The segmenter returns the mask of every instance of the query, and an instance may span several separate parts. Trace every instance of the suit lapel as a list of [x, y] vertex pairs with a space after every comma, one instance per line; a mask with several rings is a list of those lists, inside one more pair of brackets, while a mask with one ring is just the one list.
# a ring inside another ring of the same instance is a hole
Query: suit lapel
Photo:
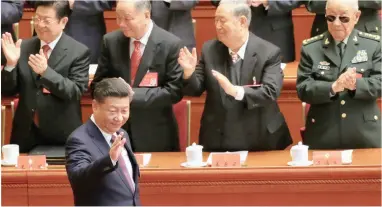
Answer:
[[[41, 43], [39, 39], [36, 37], [35, 36], [33, 47], [32, 46], [30, 53], [29, 51], [30, 56], [31, 54], [35, 54], [39, 53]], [[28, 69], [30, 70], [32, 77], [34, 83], [36, 87], [39, 87], [39, 84], [37, 82], [37, 73], [34, 72], [31, 66], [30, 67], [28, 63]], [[29, 55], [28, 57], [27, 56], [29, 62]]]
[[124, 68], [120, 68], [121, 71], [120, 72], [122, 78], [131, 85], [130, 62], [130, 38], [125, 37], [123, 33], [121, 31], [121, 37], [120, 41], [121, 47], [121, 53], [120, 51], [121, 58], [120, 58], [123, 62]]
[[[255, 65], [257, 60], [256, 53], [254, 49], [259, 47], [256, 47], [256, 43], [255, 36], [251, 33], [250, 33], [247, 46], [245, 51], [245, 55], [242, 67], [240, 71], [240, 85], [246, 85], [253, 82], [252, 79], [253, 70], [255, 69]], [[255, 74], [256, 80], [260, 80], [260, 78], [262, 70], [260, 68], [259, 70], [255, 70]]]
[[150, 35], [146, 46], [145, 47], [138, 69], [134, 82], [133, 87], [138, 87], [140, 82], [148, 71], [154, 58], [156, 53], [157, 47], [159, 47], [159, 43], [157, 42], [156, 37], [157, 26], [154, 23], [152, 31]]
[[48, 62], [48, 66], [53, 69], [56, 68], [56, 67], [67, 54], [67, 46], [66, 41], [68, 37], [67, 37], [65, 33], [64, 32], [54, 48], [49, 58]]
[[358, 50], [357, 45], [358, 47], [358, 38], [354, 39], [354, 38], [357, 34], [357, 31], [356, 33], [354, 29], [353, 31], [350, 35], [347, 42], [345, 51], [341, 64], [340, 68], [340, 72], [341, 72], [348, 67], [347, 66], [351, 63], [351, 61], [356, 55]]
[[[87, 123], [88, 127], [88, 132], [93, 139], [93, 141], [98, 148], [102, 155], [104, 156], [109, 154], [110, 147], [108, 143], [106, 141], [103, 135], [93, 121], [89, 119]], [[130, 188], [128, 183], [120, 167], [119, 167], [116, 169], [115, 170], [124, 183], [131, 193], [133, 193]]]
[[339, 54], [337, 52], [336, 46], [335, 42], [329, 33], [330, 32], [327, 32], [324, 37], [323, 40], [324, 55], [329, 59], [330, 59], [333, 64], [340, 67], [341, 61]]
[[[219, 72], [228, 78], [229, 74], [229, 69], [228, 62], [229, 58], [231, 58], [229, 54], [228, 49], [222, 42], [218, 41], [216, 48], [217, 53], [215, 55], [216, 58], [214, 59], [216, 60], [214, 64], [215, 66], [216, 67], [212, 69]], [[218, 88], [220, 93], [221, 98], [223, 105], [226, 103], [227, 95], [224, 90], [220, 85], [217, 80], [213, 77]]]

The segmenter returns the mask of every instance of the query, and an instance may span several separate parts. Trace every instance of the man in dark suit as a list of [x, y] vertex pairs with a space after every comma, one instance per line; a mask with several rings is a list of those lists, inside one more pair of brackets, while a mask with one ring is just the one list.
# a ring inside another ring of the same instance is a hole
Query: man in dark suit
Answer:
[[180, 51], [179, 62], [184, 69], [185, 95], [200, 96], [206, 89], [207, 93], [200, 129], [199, 141], [206, 151], [248, 150], [252, 151], [285, 149], [292, 141], [287, 125], [277, 103], [283, 81], [283, 74], [280, 64], [280, 49], [268, 42], [256, 36], [248, 31], [251, 18], [251, 11], [245, 1], [233, 3], [223, 0], [216, 11], [215, 20], [218, 40], [210, 40], [203, 45], [201, 59], [196, 67], [196, 50], [193, 49], [192, 54], [185, 48]]
[[196, 45], [195, 38], [194, 29], [193, 27], [191, 11], [195, 6], [198, 2], [198, 0], [161, 0], [157, 1], [151, 1], [152, 7], [151, 13], [152, 19], [155, 24], [178, 37], [182, 40], [182, 45], [192, 49]]
[[301, 61], [298, 68], [297, 91], [299, 98], [310, 105], [306, 121], [306, 129], [303, 143], [309, 145], [311, 149], [348, 149], [381, 147], [381, 112], [376, 100], [381, 97], [381, 43], [380, 36], [358, 31], [354, 28], [361, 14], [358, 8], [358, 0], [328, 0], [326, 14], [329, 31], [304, 41], [301, 53]]
[[[381, 33], [381, 18], [379, 14], [379, 10], [381, 9], [381, 0], [375, 0], [369, 1], [363, 0], [359, 0], [359, 10], [361, 11], [361, 15], [355, 27], [357, 30], [373, 34], [380, 35]], [[326, 0], [309, 0], [306, 4], [307, 9], [311, 12], [316, 14], [312, 27], [311, 32], [311, 37], [324, 33], [328, 30], [327, 23], [325, 16], [325, 10]]]
[[2, 42], [3, 50], [8, 63], [2, 72], [2, 95], [19, 95], [19, 103], [15, 114], [11, 136], [11, 143], [20, 144], [20, 152], [27, 152], [36, 145], [64, 145], [69, 134], [76, 128], [82, 124], [80, 105], [80, 100], [83, 93], [87, 89], [89, 62], [89, 50], [82, 44], [63, 33], [70, 11], [69, 2], [61, 1], [46, 1], [36, 2], [36, 12], [33, 18], [35, 25], [37, 36], [30, 39], [14, 43], [9, 33], [3, 35]]
[[74, 202], [76, 206], [140, 206], [140, 202], [138, 178], [140, 176], [139, 167], [133, 153], [127, 132], [121, 128], [128, 120], [130, 111], [129, 107], [133, 93], [131, 88], [122, 78], [107, 78], [96, 84], [93, 94], [94, 98], [92, 104], [93, 113], [90, 119], [84, 124], [73, 132], [68, 139], [66, 146], [66, 168], [68, 176], [74, 195]]
[[[1, 34], [3, 34], [7, 32], [11, 34], [14, 41], [16, 41], [16, 37], [13, 30], [13, 24], [19, 22], [22, 17], [23, 13], [23, 4], [25, 4], [21, 1], [15, 1], [17, 0], [10, 1], [2, 0], [1, 3]], [[3, 52], [1, 52], [1, 65], [6, 65], [6, 59], [4, 56]]]
[[[248, 4], [251, 5], [252, 19], [249, 28], [250, 31], [259, 37], [276, 45], [281, 49], [281, 60], [283, 63], [292, 62], [295, 60], [295, 53], [294, 34], [292, 16], [292, 10], [300, 6], [300, 0], [292, 0], [288, 1], [280, 0], [247, 0]], [[220, 0], [212, 0], [212, 4], [216, 6], [219, 4]]]
[[132, 85], [135, 95], [131, 105], [131, 116], [124, 128], [129, 133], [134, 151], [146, 152], [163, 151], [179, 151], [178, 129], [177, 123], [172, 110], [172, 105], [178, 102], [182, 99], [182, 70], [177, 61], [178, 54], [181, 47], [181, 42], [179, 38], [155, 25], [150, 18], [150, 1], [146, 0], [134, 1], [126, 1], [118, 1], [116, 10], [117, 14], [117, 21], [121, 29], [105, 35], [98, 66], [92, 85], [97, 82], [106, 77], [121, 77]]

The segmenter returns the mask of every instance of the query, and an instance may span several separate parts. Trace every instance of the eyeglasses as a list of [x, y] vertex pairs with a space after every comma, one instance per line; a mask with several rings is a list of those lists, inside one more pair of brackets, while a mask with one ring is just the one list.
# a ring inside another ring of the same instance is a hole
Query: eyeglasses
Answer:
[[350, 21], [350, 17], [344, 16], [338, 16], [330, 15], [326, 15], [325, 17], [328, 22], [334, 22], [337, 18], [338, 17], [340, 21], [340, 22], [344, 23], [348, 23]]
[[37, 16], [33, 16], [32, 19], [34, 24], [38, 24], [38, 23], [42, 22], [43, 24], [48, 26], [49, 25], [53, 22], [54, 22], [54, 20], [47, 18], [41, 19], [41, 18]]

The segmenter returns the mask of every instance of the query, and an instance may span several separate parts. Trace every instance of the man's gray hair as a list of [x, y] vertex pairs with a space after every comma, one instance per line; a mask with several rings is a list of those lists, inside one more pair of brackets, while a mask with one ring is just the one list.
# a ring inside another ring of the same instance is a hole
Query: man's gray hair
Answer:
[[245, 16], [247, 19], [248, 26], [250, 25], [251, 19], [251, 10], [248, 4], [248, 0], [221, 0], [219, 4], [219, 5], [226, 4], [231, 4], [232, 6], [232, 11], [234, 16], [236, 17]]
[[326, 6], [326, 10], [328, 5], [328, 4], [334, 1], [338, 2], [342, 5], [346, 5], [351, 7], [352, 8], [357, 11], [359, 10], [359, 5], [358, 0], [327, 0]]
[[122, 2], [134, 2], [135, 8], [136, 10], [141, 12], [142, 11], [146, 10], [151, 11], [151, 4], [150, 0], [118, 0], [117, 3]]

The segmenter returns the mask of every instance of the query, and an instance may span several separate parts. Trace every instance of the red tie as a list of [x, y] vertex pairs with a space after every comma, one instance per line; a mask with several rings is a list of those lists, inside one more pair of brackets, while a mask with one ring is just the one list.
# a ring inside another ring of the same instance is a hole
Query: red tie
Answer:
[[[118, 160], [119, 167], [120, 166], [123, 173], [133, 193], [135, 190], [135, 188], [132, 179], [131, 181], [130, 173], [128, 171], [125, 160], [128, 155], [124, 156], [122, 155], [123, 151]], [[115, 138], [115, 136], [112, 136], [111, 141], [111, 143], [113, 143]]]
[[44, 54], [46, 59], [48, 60], [49, 59], [48, 56], [48, 52], [50, 49], [49, 45], [45, 45], [42, 47], [43, 51]]
[[136, 75], [140, 62], [142, 55], [140, 49], [140, 41], [136, 41], [138, 40], [134, 41], [134, 50], [131, 57], [131, 84], [133, 84], [135, 79]]

